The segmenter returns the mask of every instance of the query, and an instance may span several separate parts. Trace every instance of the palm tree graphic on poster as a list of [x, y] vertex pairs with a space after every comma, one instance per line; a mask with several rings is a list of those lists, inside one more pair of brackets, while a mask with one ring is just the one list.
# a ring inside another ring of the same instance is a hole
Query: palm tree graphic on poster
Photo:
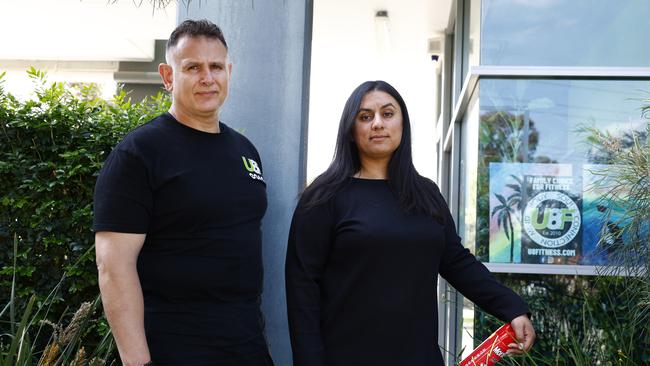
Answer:
[[521, 220], [520, 218], [524, 203], [523, 196], [523, 180], [514, 175], [510, 175], [518, 184], [507, 184], [506, 186], [512, 189], [513, 193], [506, 198], [502, 194], [494, 193], [500, 204], [493, 208], [491, 215], [493, 217], [497, 214], [497, 221], [499, 228], [504, 230], [507, 238], [510, 242], [510, 263], [513, 263], [514, 259], [514, 229], [512, 221], [513, 217], [519, 221]]

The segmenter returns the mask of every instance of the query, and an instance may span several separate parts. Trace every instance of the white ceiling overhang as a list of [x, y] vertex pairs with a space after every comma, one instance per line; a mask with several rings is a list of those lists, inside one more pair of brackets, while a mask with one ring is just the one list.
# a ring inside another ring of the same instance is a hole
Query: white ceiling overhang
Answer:
[[172, 2], [164, 9], [154, 9], [148, 1], [120, 0], [122, 1], [94, 0], [0, 0], [0, 33], [2, 37], [0, 52], [0, 59], [9, 60], [60, 60], [83, 61], [152, 61], [154, 54], [154, 39], [167, 39], [176, 22], [176, 3]]

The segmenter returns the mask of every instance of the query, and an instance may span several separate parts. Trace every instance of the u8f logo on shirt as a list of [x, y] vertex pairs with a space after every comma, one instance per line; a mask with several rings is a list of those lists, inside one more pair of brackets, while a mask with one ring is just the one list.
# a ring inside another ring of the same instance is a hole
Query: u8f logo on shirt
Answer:
[[261, 170], [259, 167], [259, 165], [255, 160], [242, 156], [242, 160], [244, 165], [244, 168], [250, 173], [248, 173], [251, 178], [257, 180], [264, 181], [264, 180], [261, 174]]

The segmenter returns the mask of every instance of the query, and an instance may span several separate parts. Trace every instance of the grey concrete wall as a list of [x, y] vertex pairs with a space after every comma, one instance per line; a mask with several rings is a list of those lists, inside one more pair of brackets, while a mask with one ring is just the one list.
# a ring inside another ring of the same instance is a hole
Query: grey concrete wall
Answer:
[[178, 7], [178, 20], [207, 18], [221, 27], [225, 35], [233, 68], [230, 96], [220, 117], [222, 121], [246, 135], [257, 147], [261, 155], [267, 187], [269, 206], [263, 222], [265, 281], [262, 307], [266, 317], [267, 336], [276, 366], [292, 365], [287, 324], [284, 279], [284, 268], [286, 244], [291, 217], [297, 197], [305, 179], [306, 129], [311, 33], [313, 0], [219, 0], [215, 1], [191, 1], [187, 7], [180, 1]]

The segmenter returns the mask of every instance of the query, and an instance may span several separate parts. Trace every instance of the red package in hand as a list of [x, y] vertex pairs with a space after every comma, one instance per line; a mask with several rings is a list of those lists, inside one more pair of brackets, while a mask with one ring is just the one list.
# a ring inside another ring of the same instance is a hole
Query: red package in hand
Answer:
[[508, 323], [499, 328], [476, 348], [471, 354], [460, 362], [459, 366], [492, 366], [502, 359], [508, 349], [508, 345], [512, 343], [516, 343], [516, 339], [514, 331], [510, 324]]

